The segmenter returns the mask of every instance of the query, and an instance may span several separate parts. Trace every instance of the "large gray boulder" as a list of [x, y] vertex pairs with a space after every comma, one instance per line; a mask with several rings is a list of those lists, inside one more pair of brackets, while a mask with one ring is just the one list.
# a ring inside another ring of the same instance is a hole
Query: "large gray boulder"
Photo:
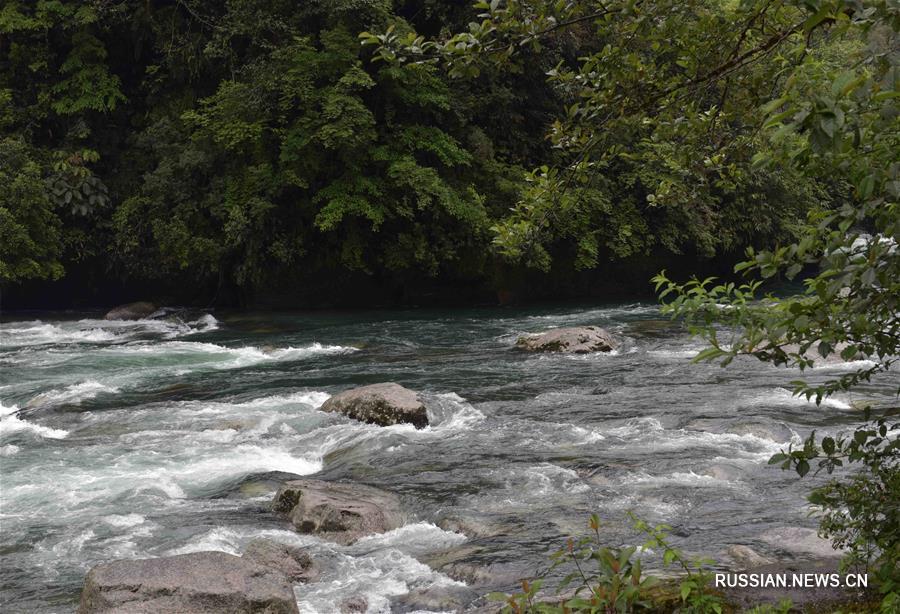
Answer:
[[135, 302], [115, 307], [106, 313], [105, 320], [134, 320], [146, 318], [157, 312], [157, 307], [153, 303], [147, 302]]
[[122, 560], [100, 564], [91, 569], [86, 578], [78, 610], [78, 614], [169, 614], [190, 612], [194, 614], [219, 614], [229, 612], [276, 614], [297, 614], [298, 610], [291, 583], [284, 574], [248, 560], [222, 552], [199, 552], [152, 559]]
[[391, 493], [369, 486], [358, 484], [330, 482], [311, 479], [299, 479], [286, 482], [277, 492], [273, 503], [275, 510], [287, 513], [296, 530], [302, 533], [311, 533], [341, 544], [349, 544], [366, 535], [385, 532], [402, 526], [404, 519], [398, 498]]
[[405, 423], [413, 424], [417, 428], [424, 428], [428, 423], [426, 407], [415, 392], [395, 383], [380, 383], [348, 390], [331, 397], [319, 408], [323, 411], [341, 413], [357, 420], [383, 426]]
[[274, 569], [286, 575], [293, 583], [305, 583], [315, 581], [319, 575], [319, 570], [306, 549], [288, 545], [266, 539], [259, 538], [253, 540], [246, 546], [242, 558], [257, 564]]
[[611, 334], [599, 327], [593, 326], [554, 329], [544, 333], [522, 336], [516, 342], [517, 349], [533, 352], [582, 353], [599, 352], [608, 352], [613, 350], [619, 345]]

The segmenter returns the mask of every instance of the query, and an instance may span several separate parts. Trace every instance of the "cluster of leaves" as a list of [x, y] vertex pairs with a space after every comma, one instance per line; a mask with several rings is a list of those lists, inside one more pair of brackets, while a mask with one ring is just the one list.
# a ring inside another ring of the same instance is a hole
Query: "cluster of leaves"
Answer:
[[[582, 42], [573, 58], [565, 58], [548, 73], [549, 80], [565, 104], [548, 135], [559, 159], [551, 169], [539, 169], [529, 176], [530, 187], [508, 217], [493, 226], [495, 246], [506, 256], [545, 269], [550, 265], [549, 247], [563, 240], [576, 244], [578, 267], [593, 267], [604, 257], [625, 257], [661, 250], [671, 253], [692, 252], [707, 257], [790, 238], [808, 210], [826, 208], [843, 187], [824, 176], [812, 176], [787, 168], [753, 168], [753, 162], [768, 146], [759, 136], [760, 106], [768, 101], [778, 76], [805, 52], [802, 33], [805, 11], [788, 3], [740, 2], [735, 5], [701, 0], [644, 3], [630, 0], [608, 2], [512, 0], [476, 4], [481, 13], [466, 31], [435, 40], [400, 30], [361, 34], [362, 42], [375, 48], [377, 58], [393, 64], [421, 63], [442, 65], [451, 76], [469, 78], [494, 65], [517, 66], [524, 53], [562, 45], [571, 38]], [[791, 46], [774, 44], [790, 38]]]
[[658, 608], [665, 592], [659, 590], [663, 583], [659, 578], [643, 573], [642, 558], [647, 552], [661, 552], [663, 567], [676, 566], [682, 574], [678, 586], [678, 597], [681, 611], [699, 614], [722, 614], [723, 600], [710, 589], [712, 574], [708, 567], [713, 562], [705, 559], [691, 560], [671, 544], [668, 538], [669, 527], [665, 525], [652, 526], [632, 514], [628, 514], [635, 529], [644, 540], [642, 547], [629, 546], [617, 548], [604, 545], [600, 531], [601, 524], [598, 515], [592, 514], [589, 521], [590, 535], [578, 540], [570, 538], [565, 547], [552, 555], [552, 563], [544, 576], [549, 575], [560, 569], [571, 569], [556, 586], [556, 594], [564, 593], [561, 597], [552, 598], [540, 592], [545, 579], [522, 580], [522, 592], [514, 594], [493, 593], [488, 598], [504, 603], [503, 612], [521, 614], [531, 613], [557, 614], [582, 612], [586, 613], [623, 614], [638, 611], [651, 611]]
[[[805, 369], [835, 353], [844, 361], [866, 360], [868, 365], [816, 386], [795, 380], [794, 391], [818, 402], [838, 390], [850, 390], [880, 373], [889, 373], [900, 355], [900, 167], [900, 116], [898, 82], [900, 8], [890, 3], [821, 2], [806, 23], [807, 30], [827, 24], [834, 36], [856, 35], [864, 43], [850, 68], [834, 70], [814, 60], [796, 67], [787, 78], [780, 96], [767, 105], [766, 134], [773, 146], [766, 155], [756, 156], [759, 166], [786, 165], [807, 172], [830, 172], [854, 186], [844, 205], [826, 214], [811, 215], [797, 241], [773, 250], [748, 250], [746, 260], [735, 267], [753, 280], [739, 284], [694, 280], [681, 285], [660, 274], [655, 280], [663, 298], [672, 300], [665, 307], [674, 317], [684, 317], [711, 345], [697, 359], [729, 362], [742, 353], [768, 362]], [[829, 473], [844, 463], [854, 463], [858, 471], [814, 491], [809, 499], [821, 511], [821, 531], [839, 547], [848, 549], [848, 563], [872, 566], [884, 595], [884, 608], [889, 612], [900, 603], [900, 507], [900, 464], [896, 416], [887, 415], [861, 425], [849, 437], [825, 437], [818, 443], [813, 432], [800, 449], [791, 449], [773, 457], [772, 462], [806, 476], [814, 459]], [[788, 297], [760, 296], [761, 282], [782, 275], [788, 279], [806, 273], [804, 293]]]
[[[22, 280], [82, 259], [94, 270], [137, 278], [225, 279], [244, 287], [275, 283], [299, 272], [351, 269], [382, 276], [482, 278], [510, 259], [548, 269], [552, 254], [569, 253], [578, 269], [658, 251], [709, 256], [790, 236], [799, 218], [829, 200], [828, 184], [772, 167], [749, 173], [746, 164], [759, 150], [752, 110], [783, 61], [760, 64], [681, 94], [678, 85], [702, 75], [732, 39], [734, 26], [750, 9], [713, 2], [492, 2], [473, 9], [482, 16], [463, 33], [440, 38], [443, 31], [466, 28], [471, 8], [424, 1], [349, 0], [298, 6], [274, 0], [154, 1], [12, 0], [0, 12], [0, 90], [8, 92], [1, 132], [32, 147], [51, 207], [47, 222], [61, 233], [58, 246], [26, 253], [39, 267], [3, 279]], [[740, 50], [759, 43], [784, 21], [781, 10], [742, 36]], [[547, 165], [527, 175], [523, 168]]]
[[[19, 262], [3, 257], [3, 281], [61, 276], [65, 264], [91, 257], [90, 267], [140, 279], [177, 276], [198, 281], [223, 278], [246, 288], [290, 273], [342, 269], [427, 276], [449, 273], [483, 274], [491, 260], [489, 227], [492, 219], [513, 202], [521, 186], [519, 161], [545, 148], [524, 123], [500, 125], [486, 111], [497, 98], [508, 97], [513, 78], [531, 79], [529, 71], [450, 91], [447, 78], [431, 66], [374, 66], [355, 35], [366, 27], [406, 26], [399, 13], [417, 16], [427, 2], [392, 3], [376, 0], [311, 3], [302, 7], [271, 0], [233, 0], [164, 2], [79, 0], [8, 1], [0, 12], [0, 87], [3, 137], [23, 143], [33, 165], [4, 166], [10, 180], [33, 187], [44, 215], [32, 215], [25, 197], [7, 190], [3, 203]], [[550, 99], [549, 89], [540, 81], [533, 91], [534, 100]], [[462, 10], [442, 9], [442, 18], [457, 19]], [[531, 108], [521, 113], [539, 118]]]
[[829, 474], [846, 464], [856, 463], [863, 468], [843, 480], [831, 480], [811, 493], [808, 499], [820, 514], [820, 533], [831, 540], [835, 548], [845, 551], [844, 567], [863, 568], [872, 573], [884, 596], [884, 609], [889, 612], [900, 603], [900, 574], [897, 569], [900, 558], [900, 422], [889, 423], [885, 417], [870, 420], [866, 409], [867, 423], [854, 431], [852, 436], [824, 437], [818, 439], [813, 431], [798, 449], [791, 447], [773, 456], [768, 463], [780, 465], [784, 469], [794, 469], [801, 477], [809, 473], [813, 462], [817, 465], [816, 472], [825, 471]]

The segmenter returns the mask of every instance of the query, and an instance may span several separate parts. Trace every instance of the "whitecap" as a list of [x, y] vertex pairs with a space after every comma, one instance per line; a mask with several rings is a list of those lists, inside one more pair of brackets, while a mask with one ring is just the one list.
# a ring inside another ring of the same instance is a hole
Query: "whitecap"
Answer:
[[421, 522], [405, 525], [384, 533], [368, 535], [361, 538], [347, 549], [353, 553], [365, 553], [384, 548], [396, 548], [406, 553], [414, 556], [434, 551], [448, 549], [467, 541], [466, 535], [442, 529], [431, 523]]
[[0, 346], [15, 347], [38, 345], [72, 343], [102, 343], [117, 340], [117, 334], [94, 325], [87, 328], [66, 329], [61, 325], [35, 321], [33, 322], [18, 322], [16, 326], [0, 326]]
[[[761, 394], [756, 395], [745, 401], [751, 405], [760, 406], [770, 405], [779, 406], [806, 406], [815, 407], [815, 398], [807, 400], [805, 396], [799, 395], [794, 395], [791, 391], [779, 387]], [[844, 410], [852, 409], [852, 406], [846, 402], [835, 397], [831, 396], [822, 400], [821, 406]]]
[[20, 418], [15, 412], [19, 411], [17, 406], [8, 407], [0, 404], [0, 437], [20, 433], [30, 433], [43, 438], [56, 439], [63, 439], [69, 435], [68, 431], [57, 429], [36, 424]]
[[298, 606], [301, 614], [315, 614], [332, 611], [335, 605], [350, 596], [359, 595], [366, 600], [369, 612], [390, 612], [392, 598], [405, 595], [418, 588], [464, 588], [466, 585], [434, 570], [407, 554], [395, 548], [386, 548], [361, 556], [341, 556], [336, 570], [318, 582], [308, 584], [294, 591], [298, 598]]
[[811, 368], [816, 371], [839, 370], [853, 371], [870, 369], [878, 364], [876, 361], [865, 359], [842, 362], [824, 362], [814, 364]]
[[127, 528], [142, 524], [145, 522], [146, 518], [140, 514], [134, 513], [121, 515], [115, 514], [101, 517], [100, 520], [111, 526], [118, 528]]
[[703, 488], [719, 488], [723, 487], [734, 488], [742, 488], [746, 485], [739, 481], [732, 481], [706, 474], [698, 474], [692, 471], [686, 472], [675, 472], [669, 475], [655, 476], [643, 472], [626, 476], [621, 479], [622, 484], [644, 484], [654, 486], [663, 486], [674, 485]]
[[433, 396], [433, 402], [429, 406], [429, 417], [433, 423], [424, 431], [457, 431], [468, 430], [475, 424], [485, 420], [485, 415], [456, 393], [444, 393]]
[[699, 349], [683, 349], [677, 350], [674, 349], [670, 350], [648, 350], [647, 354], [660, 357], [661, 358], [686, 359], [691, 359], [697, 356], [701, 350]]
[[41, 393], [34, 397], [26, 403], [26, 407], [30, 407], [54, 405], [58, 405], [66, 403], [71, 404], [76, 404], [86, 400], [91, 399], [102, 393], [106, 393], [110, 394], [118, 392], [118, 388], [113, 387], [94, 380], [88, 380], [86, 381], [71, 385], [64, 389], [54, 389]]

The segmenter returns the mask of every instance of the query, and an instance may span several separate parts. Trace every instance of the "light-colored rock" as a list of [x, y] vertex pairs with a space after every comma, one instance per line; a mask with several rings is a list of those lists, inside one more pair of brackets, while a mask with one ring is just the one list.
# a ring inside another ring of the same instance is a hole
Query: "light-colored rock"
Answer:
[[544, 333], [524, 336], [519, 338], [516, 343], [516, 348], [527, 351], [536, 352], [577, 353], [608, 352], [613, 350], [619, 345], [611, 334], [599, 327], [593, 326], [554, 329]]
[[199, 552], [152, 559], [121, 560], [97, 565], [87, 574], [77, 614], [173, 614], [177, 613], [208, 614], [230, 612], [277, 614], [297, 614], [298, 610], [291, 583], [285, 575], [268, 567], [222, 552]]
[[107, 312], [105, 316], [105, 320], [133, 320], [146, 318], [158, 310], [153, 303], [141, 301], [122, 305], [115, 307]]
[[834, 549], [828, 540], [818, 536], [817, 531], [811, 528], [795, 527], [784, 527], [776, 529], [771, 529], [761, 534], [760, 538], [767, 543], [778, 548], [791, 552], [808, 555], [823, 559], [834, 558], [842, 556], [842, 552]]
[[360, 421], [385, 426], [403, 423], [413, 424], [417, 428], [424, 428], [429, 423], [425, 406], [416, 393], [395, 383], [380, 383], [348, 390], [331, 397], [319, 408], [323, 411], [340, 413]]
[[744, 570], [774, 563], [771, 559], [761, 555], [750, 547], [745, 545], [731, 545], [726, 550], [727, 556], [732, 559], [736, 565], [737, 569]]
[[311, 479], [299, 479], [286, 482], [276, 494], [273, 504], [275, 510], [287, 513], [296, 530], [302, 533], [318, 534], [327, 539], [344, 544], [351, 543], [368, 534], [381, 533], [398, 528], [404, 523], [399, 500], [395, 495], [377, 488], [360, 484], [329, 482]]
[[266, 567], [272, 568], [286, 575], [292, 582], [301, 583], [315, 581], [319, 574], [318, 569], [310, 555], [305, 549], [284, 544], [266, 539], [254, 539], [246, 547], [242, 558]]

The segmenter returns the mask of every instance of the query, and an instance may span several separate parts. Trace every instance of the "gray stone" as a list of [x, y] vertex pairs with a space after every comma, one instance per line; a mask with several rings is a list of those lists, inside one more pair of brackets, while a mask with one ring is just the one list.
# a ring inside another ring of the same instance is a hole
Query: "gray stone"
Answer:
[[342, 601], [339, 607], [341, 614], [365, 613], [368, 609], [368, 602], [363, 596], [356, 595]]
[[311, 479], [299, 479], [286, 482], [275, 495], [273, 505], [276, 510], [288, 513], [290, 519], [296, 530], [302, 533], [318, 534], [327, 539], [344, 544], [350, 544], [365, 535], [384, 532], [401, 527], [404, 521], [398, 497], [390, 493], [370, 486], [358, 484], [330, 482]]
[[829, 540], [819, 537], [815, 529], [799, 527], [783, 527], [766, 531], [759, 536], [761, 540], [779, 549], [798, 554], [810, 556], [820, 559], [837, 558], [843, 555], [842, 551], [835, 550]]
[[319, 571], [309, 553], [304, 549], [265, 539], [254, 539], [246, 547], [242, 558], [263, 566], [271, 568], [284, 573], [292, 582], [301, 583], [315, 581], [319, 575]]
[[274, 614], [296, 614], [298, 610], [291, 584], [285, 575], [272, 569], [224, 552], [199, 552], [152, 559], [121, 560], [97, 565], [87, 574], [78, 610], [79, 614], [105, 613], [110, 614], [169, 614], [190, 612], [196, 614], [235, 612]]
[[423, 428], [428, 425], [427, 409], [416, 393], [395, 383], [379, 383], [348, 390], [331, 397], [319, 408], [323, 411], [340, 413], [360, 421], [385, 426], [403, 423], [413, 424], [417, 428]]
[[613, 350], [619, 345], [611, 334], [599, 327], [593, 326], [585, 327], [560, 328], [543, 333], [524, 336], [519, 338], [516, 343], [517, 349], [533, 352], [579, 353], [602, 352], [608, 352]]
[[148, 302], [135, 302], [115, 307], [106, 313], [105, 320], [133, 320], [146, 318], [157, 311], [157, 307], [152, 303]]
[[726, 553], [734, 562], [738, 569], [744, 570], [773, 563], [772, 560], [761, 555], [751, 548], [744, 545], [731, 545], [726, 549]]

